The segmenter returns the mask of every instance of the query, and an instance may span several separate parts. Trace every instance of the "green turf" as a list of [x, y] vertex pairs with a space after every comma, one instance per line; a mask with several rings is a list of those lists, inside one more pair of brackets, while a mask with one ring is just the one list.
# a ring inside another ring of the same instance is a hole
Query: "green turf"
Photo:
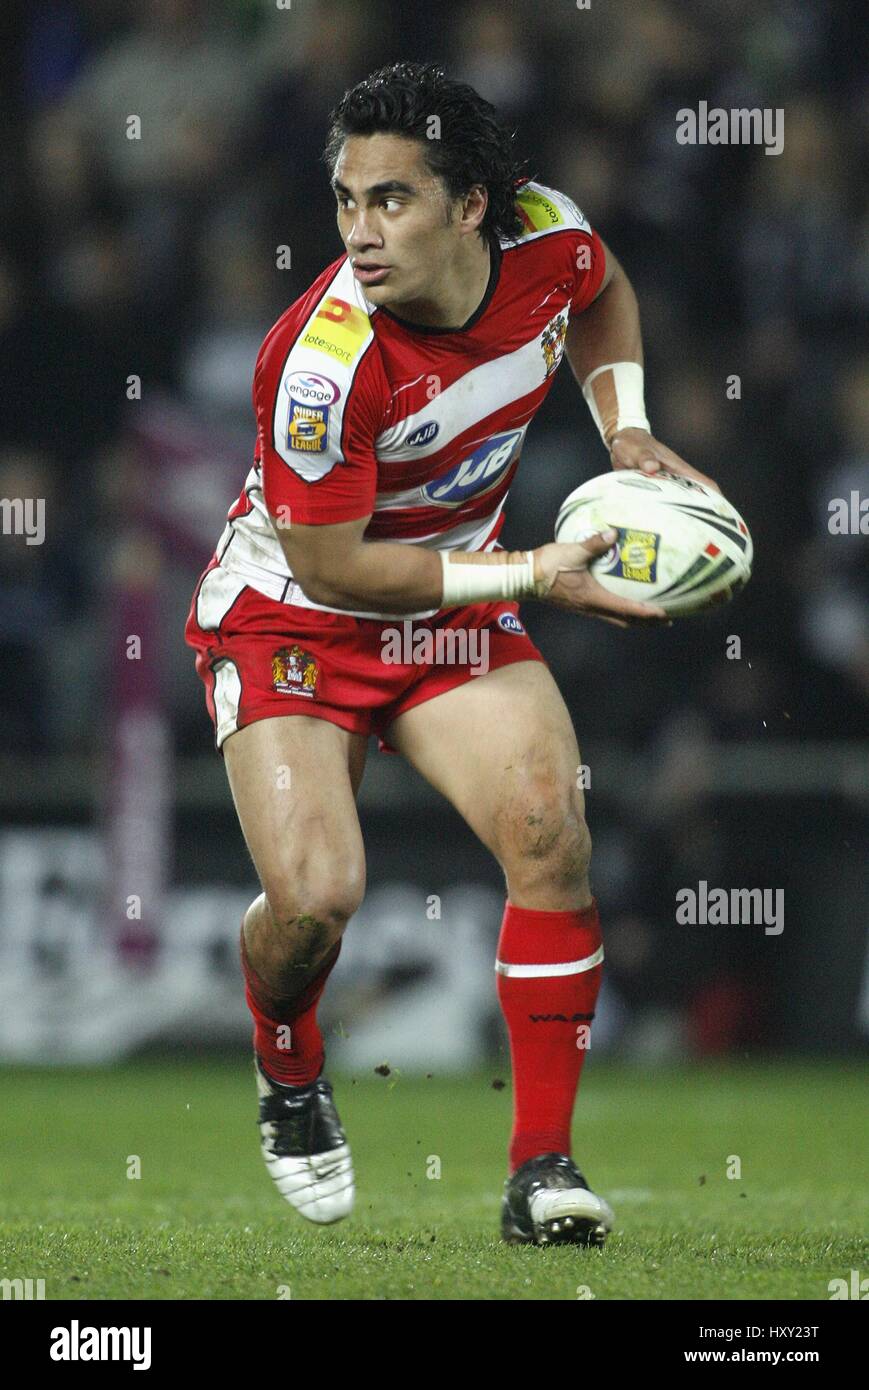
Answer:
[[[589, 1058], [577, 1112], [574, 1151], [590, 1181], [616, 1207], [617, 1227], [604, 1250], [507, 1248], [496, 1237], [511, 1089], [492, 1089], [496, 1069], [472, 1078], [336, 1077], [336, 1097], [354, 1152], [358, 1189], [354, 1216], [330, 1229], [309, 1227], [278, 1197], [259, 1157], [251, 1064], [238, 1060], [143, 1061], [110, 1071], [7, 1071], [0, 1081], [0, 1277], [45, 1278], [46, 1298], [374, 1299], [828, 1299], [828, 1281], [867, 1268], [867, 1192], [862, 1158], [866, 1070], [857, 1064], [802, 1065], [749, 1063], [638, 1071]], [[127, 1178], [129, 1155], [141, 1158], [142, 1178]], [[741, 1178], [725, 1175], [730, 1155], [741, 1159]], [[431, 1155], [440, 1158], [441, 1178], [427, 1178]]]

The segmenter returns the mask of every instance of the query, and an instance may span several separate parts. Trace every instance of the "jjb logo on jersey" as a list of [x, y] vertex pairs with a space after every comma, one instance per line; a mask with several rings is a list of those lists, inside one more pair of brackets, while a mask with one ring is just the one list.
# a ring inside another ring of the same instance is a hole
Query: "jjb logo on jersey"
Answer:
[[520, 635], [525, 633], [525, 629], [522, 623], [514, 614], [508, 612], [499, 614], [497, 621], [498, 626], [504, 631], [516, 635]]
[[520, 429], [493, 436], [480, 445], [469, 457], [456, 465], [441, 477], [424, 485], [421, 490], [424, 498], [431, 503], [456, 507], [470, 497], [493, 488], [517, 459], [525, 429]]
[[432, 420], [421, 425], [416, 429], [407, 437], [406, 444], [413, 447], [421, 447], [429, 443], [436, 437], [439, 432], [440, 427], [437, 421]]

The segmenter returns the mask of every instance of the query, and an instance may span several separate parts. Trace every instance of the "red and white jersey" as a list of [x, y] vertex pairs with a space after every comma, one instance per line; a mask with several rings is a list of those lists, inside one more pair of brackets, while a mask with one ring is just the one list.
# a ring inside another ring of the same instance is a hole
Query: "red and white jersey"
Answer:
[[[486, 295], [472, 318], [458, 330], [414, 326], [367, 300], [346, 255], [332, 263], [274, 325], [259, 352], [254, 383], [257, 438], [254, 463], [217, 546], [218, 564], [201, 588], [199, 602], [205, 626], [216, 625], [246, 583], [277, 601], [335, 612], [308, 599], [292, 577], [277, 535], [282, 526], [344, 522], [371, 515], [364, 539], [394, 541], [439, 549], [486, 550], [494, 548], [504, 519], [503, 510], [531, 419], [542, 405], [562, 356], [569, 316], [587, 308], [599, 290], [605, 270], [605, 251], [582, 213], [567, 196], [533, 181], [517, 189], [517, 208], [526, 231], [517, 241], [492, 246], [492, 268]], [[436, 609], [417, 614], [355, 612], [360, 618], [429, 617]]]

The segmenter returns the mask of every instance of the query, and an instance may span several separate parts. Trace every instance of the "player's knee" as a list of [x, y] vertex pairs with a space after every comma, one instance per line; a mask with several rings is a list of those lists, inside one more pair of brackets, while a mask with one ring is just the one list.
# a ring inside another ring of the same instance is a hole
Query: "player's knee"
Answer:
[[591, 839], [585, 819], [569, 810], [561, 820], [557, 837], [553, 836], [551, 851], [536, 863], [545, 875], [547, 882], [559, 888], [571, 889], [578, 888], [585, 884], [589, 871], [591, 855]]
[[547, 882], [559, 888], [569, 888], [581, 885], [587, 877], [591, 858], [591, 837], [583, 814], [571, 798], [562, 798], [548, 790], [544, 793], [528, 801], [514, 817], [504, 845], [502, 861], [509, 876], [528, 882]]
[[330, 944], [341, 935], [347, 923], [361, 905], [365, 890], [365, 865], [321, 863], [317, 866], [297, 865], [277, 874], [263, 885], [270, 912], [277, 928], [282, 932], [310, 934]]

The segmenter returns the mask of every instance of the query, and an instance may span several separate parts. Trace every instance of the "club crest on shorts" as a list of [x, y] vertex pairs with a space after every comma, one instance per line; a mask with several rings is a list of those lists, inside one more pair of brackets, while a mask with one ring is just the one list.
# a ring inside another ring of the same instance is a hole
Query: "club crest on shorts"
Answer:
[[519, 619], [512, 613], [501, 613], [497, 619], [497, 624], [503, 631], [514, 634], [524, 634], [525, 630], [523, 625]]
[[310, 653], [304, 651], [295, 643], [292, 647], [285, 647], [275, 652], [272, 658], [273, 685], [276, 692], [295, 694], [311, 698], [315, 696], [319, 669]]
[[543, 333], [541, 343], [546, 369], [545, 375], [547, 378], [554, 373], [560, 363], [564, 351], [567, 328], [567, 319], [563, 316], [556, 316], [549, 323]]

